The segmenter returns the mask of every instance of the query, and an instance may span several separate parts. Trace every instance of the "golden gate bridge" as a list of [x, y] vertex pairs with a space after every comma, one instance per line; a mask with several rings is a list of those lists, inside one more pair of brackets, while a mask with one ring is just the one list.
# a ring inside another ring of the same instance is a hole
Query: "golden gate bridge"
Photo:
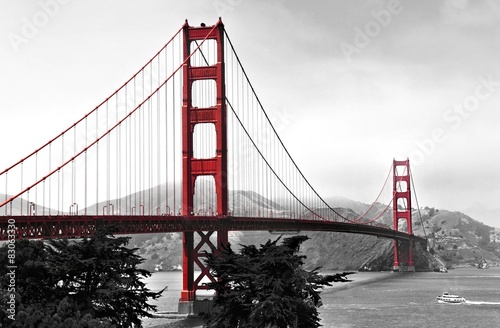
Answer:
[[[213, 279], [208, 268], [203, 264], [204, 250], [219, 249], [228, 243], [228, 231], [243, 230], [306, 231], [330, 231], [365, 234], [394, 239], [394, 268], [398, 270], [404, 266], [414, 270], [412, 247], [414, 242], [426, 243], [426, 239], [413, 235], [412, 227], [409, 160], [394, 161], [391, 170], [393, 178], [392, 198], [385, 211], [393, 204], [393, 229], [374, 223], [383, 213], [368, 221], [364, 214], [356, 218], [347, 218], [336, 211], [318, 194], [295, 163], [277, 132], [257, 95], [220, 19], [214, 26], [190, 26], [187, 21], [163, 47], [125, 83], [96, 107], [56, 136], [0, 173], [0, 240], [26, 238], [35, 239], [91, 236], [99, 225], [114, 225], [117, 234], [183, 232], [183, 286], [179, 308], [187, 309], [196, 300], [196, 290], [207, 288], [201, 282], [204, 278]], [[194, 277], [195, 269], [201, 273]]]

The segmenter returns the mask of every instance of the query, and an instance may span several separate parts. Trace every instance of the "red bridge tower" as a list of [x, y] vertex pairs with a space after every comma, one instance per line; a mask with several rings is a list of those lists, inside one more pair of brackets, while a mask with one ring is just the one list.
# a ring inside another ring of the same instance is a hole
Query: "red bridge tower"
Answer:
[[[215, 26], [190, 27], [186, 21], [183, 31], [184, 35], [183, 95], [182, 118], [182, 162], [183, 170], [182, 177], [183, 181], [182, 190], [182, 216], [194, 218], [194, 199], [196, 178], [202, 176], [212, 176], [215, 182], [216, 213], [211, 214], [226, 218], [228, 212], [227, 169], [227, 148], [224, 59], [224, 45], [223, 40], [224, 28], [220, 19]], [[204, 265], [202, 249], [219, 249], [228, 242], [228, 234], [227, 230], [220, 229], [216, 231], [183, 232], [183, 285], [179, 302], [179, 313], [193, 313], [196, 309], [196, 290], [207, 288], [200, 281], [205, 277], [214, 282], [214, 278], [210, 275], [209, 268]], [[216, 141], [215, 158], [195, 158], [193, 154], [193, 138], [195, 126], [201, 123], [209, 123], [215, 125]], [[202, 82], [209, 80], [215, 81], [215, 93], [216, 104], [207, 108], [193, 107], [193, 84], [198, 81]], [[192, 66], [191, 55], [192, 48], [204, 40], [214, 40], [216, 45], [216, 63], [204, 66]], [[214, 245], [210, 238], [215, 232], [217, 236], [217, 245]], [[200, 275], [194, 278], [195, 264], [201, 271]], [[195, 248], [195, 236], [200, 239]]]
[[[399, 230], [399, 226], [400, 220], [405, 222], [406, 227], [406, 232], [411, 235], [413, 234], [412, 229], [412, 212], [411, 203], [410, 180], [410, 172], [409, 159], [402, 161], [398, 161], [394, 160], [393, 165], [393, 218], [394, 230]], [[413, 247], [413, 242], [412, 239], [406, 242], [394, 240], [394, 271], [415, 271], [412, 249]]]

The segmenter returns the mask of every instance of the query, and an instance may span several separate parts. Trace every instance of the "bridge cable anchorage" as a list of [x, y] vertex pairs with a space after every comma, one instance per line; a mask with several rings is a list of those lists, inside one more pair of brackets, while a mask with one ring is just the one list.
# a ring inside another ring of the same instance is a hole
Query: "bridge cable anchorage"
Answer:
[[228, 35], [226, 30], [224, 28], [224, 33], [235, 56], [238, 63], [251, 90], [267, 121], [270, 125], [279, 142], [283, 148], [286, 154], [302, 178], [313, 192], [329, 210], [339, 217], [348, 222], [352, 222], [351, 221], [333, 209], [317, 192], [306, 178], [293, 159], [278, 134], [276, 130], [256, 93], [254, 88], [240, 60]]
[[[74, 155], [60, 165], [42, 178], [11, 197], [0, 203], [0, 208], [27, 192], [56, 173], [60, 173], [67, 165], [83, 154], [94, 145], [98, 148], [98, 143], [105, 137], [107, 136], [130, 117], [138, 110], [143, 107], [145, 103], [151, 99], [161, 88], [165, 86], [168, 81], [174, 76], [202, 45], [208, 38], [208, 34], [202, 41], [200, 45], [156, 88], [157, 89], [147, 97], [137, 106], [109, 129], [96, 139]], [[84, 120], [90, 114], [87, 114], [69, 128], [33, 153], [9, 168], [9, 169], [4, 170], [0, 176], [5, 173], [9, 172], [9, 170], [18, 165], [22, 165], [25, 159], [26, 159], [37, 153], [41, 149], [52, 143], [52, 141], [60, 137], [64, 138], [64, 134], [68, 131], [72, 129], [74, 125]], [[107, 103], [109, 97], [91, 112], [93, 112], [102, 105]], [[58, 204], [58, 211], [61, 212], [62, 208]], [[60, 195], [58, 197], [58, 202], [64, 196]], [[214, 31], [217, 26], [216, 24], [210, 33]], [[64, 152], [64, 142], [61, 148]], [[95, 192], [98, 193], [98, 188]]]

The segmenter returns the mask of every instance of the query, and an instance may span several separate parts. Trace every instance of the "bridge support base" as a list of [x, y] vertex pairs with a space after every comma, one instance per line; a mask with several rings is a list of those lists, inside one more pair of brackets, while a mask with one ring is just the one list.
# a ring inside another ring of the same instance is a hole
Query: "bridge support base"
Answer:
[[202, 313], [210, 313], [212, 309], [213, 305], [213, 300], [205, 299], [201, 300], [189, 301], [185, 301], [179, 300], [178, 307], [178, 314], [198, 315]]
[[415, 272], [415, 266], [393, 266], [393, 271], [396, 272]]
[[178, 313], [183, 314], [194, 314], [194, 301], [185, 301], [179, 300], [178, 307]]

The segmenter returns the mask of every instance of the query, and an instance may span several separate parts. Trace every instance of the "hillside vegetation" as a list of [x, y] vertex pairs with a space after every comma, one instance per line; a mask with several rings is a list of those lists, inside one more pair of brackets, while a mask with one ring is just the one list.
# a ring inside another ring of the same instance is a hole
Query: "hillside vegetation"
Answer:
[[421, 210], [423, 218], [423, 225], [419, 222], [415, 222], [414, 232], [421, 235], [425, 229], [429, 242], [430, 250], [440, 257], [446, 262], [449, 267], [454, 266], [475, 266], [483, 259], [493, 266], [500, 266], [500, 229], [491, 227], [479, 222], [460, 212], [454, 212], [443, 210], [436, 210], [432, 208], [426, 208]]

